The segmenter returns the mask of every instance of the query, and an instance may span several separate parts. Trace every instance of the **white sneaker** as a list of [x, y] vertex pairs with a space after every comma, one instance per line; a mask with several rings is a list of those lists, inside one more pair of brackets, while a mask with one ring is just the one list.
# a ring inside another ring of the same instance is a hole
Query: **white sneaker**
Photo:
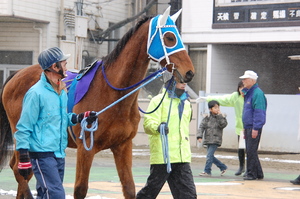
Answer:
[[211, 177], [211, 174], [210, 174], [203, 172], [198, 174], [200, 175], [198, 176]]
[[223, 172], [222, 170], [220, 175], [223, 176], [225, 174], [226, 170], [223, 170]]

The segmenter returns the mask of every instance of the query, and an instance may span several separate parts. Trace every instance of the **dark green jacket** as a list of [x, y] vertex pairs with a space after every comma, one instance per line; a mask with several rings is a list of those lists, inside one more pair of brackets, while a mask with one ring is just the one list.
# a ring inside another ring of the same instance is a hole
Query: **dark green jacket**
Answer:
[[216, 115], [210, 114], [210, 115], [205, 117], [202, 121], [198, 130], [197, 137], [197, 139], [201, 138], [202, 140], [204, 137], [203, 145], [215, 144], [219, 146], [221, 146], [222, 142], [223, 129], [227, 126], [227, 121], [226, 117], [221, 114], [220, 115]]

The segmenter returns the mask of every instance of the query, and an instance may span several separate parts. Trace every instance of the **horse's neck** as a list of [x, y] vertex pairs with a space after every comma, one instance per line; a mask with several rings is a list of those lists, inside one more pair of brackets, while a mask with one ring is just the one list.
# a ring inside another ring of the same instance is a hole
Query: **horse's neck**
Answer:
[[136, 33], [128, 42], [120, 54], [117, 59], [113, 64], [114, 65], [111, 70], [115, 71], [111, 73], [115, 76], [114, 78], [122, 84], [129, 86], [143, 79], [146, 73], [148, 66], [150, 60], [147, 53], [147, 33], [143, 33], [144, 35]]

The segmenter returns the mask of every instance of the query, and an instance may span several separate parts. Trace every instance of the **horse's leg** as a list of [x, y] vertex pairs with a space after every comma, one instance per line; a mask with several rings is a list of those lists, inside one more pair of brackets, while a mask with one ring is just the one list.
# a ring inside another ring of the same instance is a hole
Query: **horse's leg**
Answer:
[[18, 153], [15, 151], [13, 156], [10, 162], [10, 166], [14, 173], [16, 181], [18, 182], [18, 187], [16, 199], [33, 199], [33, 197], [31, 193], [30, 189], [28, 185], [28, 183], [31, 178], [33, 174], [32, 173], [29, 177], [28, 175], [28, 180], [25, 180], [24, 177], [19, 174], [18, 169], [18, 160], [17, 162]]
[[131, 140], [126, 141], [126, 142], [112, 148], [111, 149], [113, 153], [119, 177], [122, 185], [123, 193], [125, 199], [134, 199], [135, 197], [135, 186], [132, 173], [132, 140]]
[[78, 144], [77, 154], [76, 173], [76, 177], [74, 189], [74, 199], [84, 199], [87, 193], [88, 187], [88, 182], [90, 171], [90, 170], [94, 156], [95, 153], [94, 150], [88, 151], [87, 152], [81, 143], [79, 146]]

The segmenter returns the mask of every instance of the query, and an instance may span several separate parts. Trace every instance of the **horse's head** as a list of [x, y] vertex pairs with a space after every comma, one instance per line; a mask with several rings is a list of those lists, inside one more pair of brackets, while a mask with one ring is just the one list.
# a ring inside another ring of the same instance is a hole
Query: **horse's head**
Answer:
[[181, 10], [175, 14], [169, 17], [170, 10], [170, 6], [163, 14], [155, 17], [151, 19], [149, 27], [148, 39], [147, 48], [147, 52], [152, 59], [158, 62], [163, 66], [166, 66], [169, 72], [172, 72], [175, 77], [176, 81], [181, 82], [187, 82], [191, 81], [194, 75], [194, 67], [190, 59], [184, 46], [175, 23], [176, 20], [180, 14]]

